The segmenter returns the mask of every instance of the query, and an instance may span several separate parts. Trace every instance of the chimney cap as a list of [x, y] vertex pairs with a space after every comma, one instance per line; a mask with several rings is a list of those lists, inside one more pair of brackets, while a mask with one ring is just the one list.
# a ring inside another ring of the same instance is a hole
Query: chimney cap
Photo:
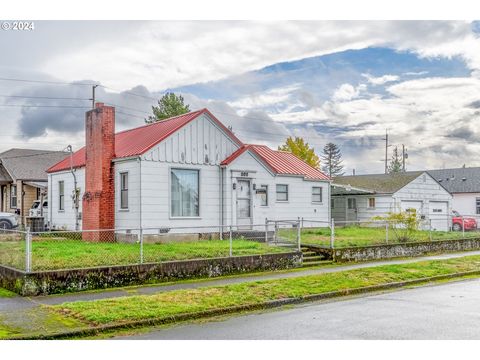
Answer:
[[104, 103], [102, 102], [98, 102], [95, 104], [95, 108], [102, 108], [104, 107]]

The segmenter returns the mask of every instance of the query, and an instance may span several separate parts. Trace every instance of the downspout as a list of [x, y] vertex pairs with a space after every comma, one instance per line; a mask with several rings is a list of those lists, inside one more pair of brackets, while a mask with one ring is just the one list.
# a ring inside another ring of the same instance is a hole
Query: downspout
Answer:
[[142, 180], [142, 165], [141, 167], [142, 162], [141, 155], [138, 157], [139, 165], [139, 229], [142, 229], [142, 185], [143, 187]]
[[219, 175], [220, 179], [220, 235], [221, 240], [223, 238], [224, 228], [223, 230], [224, 222], [224, 172], [225, 168], [222, 166], [219, 167], [220, 171]]
[[52, 218], [53, 214], [52, 203], [52, 195], [53, 197], [52, 190], [52, 185], [53, 181], [52, 176], [51, 174], [47, 175], [49, 176], [48, 189], [48, 199], [49, 215], [48, 226], [50, 231], [52, 228], [52, 224], [53, 220]]
[[327, 218], [330, 223], [331, 221], [331, 200], [332, 202], [331, 193], [331, 181], [329, 181], [328, 184], [328, 200], [327, 204], [328, 208], [328, 218]]
[[78, 214], [79, 206], [79, 195], [77, 192], [77, 180], [75, 172], [73, 168], [73, 147], [70, 145], [68, 145], [67, 148], [70, 153], [70, 171], [73, 177], [74, 184], [73, 199], [74, 203], [75, 223], [75, 231], [79, 231], [79, 218]]

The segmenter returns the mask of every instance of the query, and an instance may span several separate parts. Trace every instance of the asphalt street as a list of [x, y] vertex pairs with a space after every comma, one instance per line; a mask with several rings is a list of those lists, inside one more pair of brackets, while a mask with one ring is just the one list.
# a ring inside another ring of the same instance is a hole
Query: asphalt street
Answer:
[[480, 339], [480, 279], [475, 279], [410, 289], [374, 295], [327, 302], [314, 303], [268, 312], [232, 317], [222, 321], [187, 324], [127, 337], [119, 337], [123, 339]]

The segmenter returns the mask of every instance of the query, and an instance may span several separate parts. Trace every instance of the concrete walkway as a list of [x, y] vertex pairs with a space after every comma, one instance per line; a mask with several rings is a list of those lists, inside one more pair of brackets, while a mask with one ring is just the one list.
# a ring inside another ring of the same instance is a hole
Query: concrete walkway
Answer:
[[182, 282], [166, 285], [159, 284], [91, 292], [83, 292], [59, 295], [42, 296], [27, 298], [18, 297], [8, 298], [0, 298], [0, 313], [6, 311], [12, 310], [27, 309], [44, 304], [51, 305], [75, 301], [86, 301], [124, 296], [141, 295], [147, 295], [181, 289], [192, 289], [204, 287], [215, 286], [274, 279], [291, 278], [363, 268], [370, 268], [385, 265], [404, 264], [428, 260], [436, 260], [456, 258], [475, 255], [480, 255], [480, 251], [472, 251], [468, 252], [462, 252], [404, 259], [359, 263], [349, 265], [329, 266], [331, 267], [323, 266], [303, 270], [289, 271], [282, 271], [264, 274], [259, 273], [250, 275], [215, 279], [215, 278], [196, 281], [194, 282]]

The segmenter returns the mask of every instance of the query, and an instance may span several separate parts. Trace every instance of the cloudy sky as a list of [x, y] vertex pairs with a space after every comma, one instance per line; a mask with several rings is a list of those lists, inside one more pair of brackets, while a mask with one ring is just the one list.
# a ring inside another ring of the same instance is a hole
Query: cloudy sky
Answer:
[[276, 148], [289, 135], [303, 136], [319, 153], [327, 141], [341, 146], [348, 174], [355, 168], [357, 173], [383, 172], [384, 143], [382, 139], [387, 128], [393, 146], [405, 145], [409, 151], [408, 170], [462, 166], [480, 166], [480, 126], [480, 24], [476, 22], [413, 21], [275, 22], [192, 21], [188, 22], [130, 22], [56, 21], [52, 22], [35, 22], [35, 30], [30, 32], [0, 31], [1, 62], [0, 69], [0, 151], [13, 147], [23, 147], [61, 150], [70, 144], [77, 148], [83, 145], [84, 112], [90, 107], [91, 85], [98, 83], [97, 100], [117, 106], [117, 130], [143, 125], [152, 105], [165, 91], [181, 92], [192, 109], [207, 107], [245, 142], [266, 144]]

